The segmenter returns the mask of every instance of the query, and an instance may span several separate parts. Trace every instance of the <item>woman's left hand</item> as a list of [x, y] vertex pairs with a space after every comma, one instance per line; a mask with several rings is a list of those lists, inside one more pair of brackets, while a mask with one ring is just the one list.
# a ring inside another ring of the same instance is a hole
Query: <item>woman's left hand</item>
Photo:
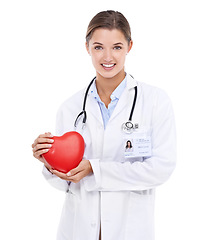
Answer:
[[66, 174], [52, 169], [51, 172], [60, 178], [64, 180], [69, 181], [76, 183], [77, 183], [86, 176], [92, 173], [93, 173], [93, 171], [89, 160], [87, 160], [83, 159], [78, 166], [70, 171]]

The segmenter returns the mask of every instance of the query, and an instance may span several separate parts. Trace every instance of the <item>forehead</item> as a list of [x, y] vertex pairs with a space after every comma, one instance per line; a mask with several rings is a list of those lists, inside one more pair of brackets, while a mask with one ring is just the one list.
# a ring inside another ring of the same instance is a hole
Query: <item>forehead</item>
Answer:
[[114, 44], [116, 42], [127, 42], [124, 35], [120, 30], [116, 29], [108, 30], [110, 29], [100, 28], [99, 28], [94, 31], [90, 41], [93, 43], [94, 42], [99, 42], [103, 44]]

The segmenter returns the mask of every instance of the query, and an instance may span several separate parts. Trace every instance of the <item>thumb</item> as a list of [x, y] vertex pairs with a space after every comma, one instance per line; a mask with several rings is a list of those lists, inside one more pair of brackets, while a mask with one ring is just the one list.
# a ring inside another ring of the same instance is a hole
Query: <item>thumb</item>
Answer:
[[69, 177], [73, 176], [79, 172], [80, 171], [78, 167], [75, 168], [69, 171], [66, 175]]

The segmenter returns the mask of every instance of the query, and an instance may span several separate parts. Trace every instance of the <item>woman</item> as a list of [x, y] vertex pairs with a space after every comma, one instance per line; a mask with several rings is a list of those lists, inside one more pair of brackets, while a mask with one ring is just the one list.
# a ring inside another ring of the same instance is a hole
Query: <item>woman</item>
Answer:
[[126, 152], [133, 151], [133, 149], [132, 144], [130, 140], [129, 139], [126, 143], [126, 148], [125, 146], [126, 149], [125, 150]]
[[[121, 13], [113, 11], [105, 11], [97, 14], [89, 24], [86, 36], [86, 47], [96, 71], [96, 78], [88, 88], [87, 93], [85, 89], [77, 93], [65, 102], [59, 110], [57, 117], [57, 136], [69, 131], [77, 131], [82, 134], [85, 142], [85, 150], [84, 157], [78, 167], [65, 174], [52, 169], [43, 159], [42, 154], [49, 151], [53, 141], [51, 133], [41, 134], [32, 144], [34, 156], [45, 164], [43, 172], [44, 176], [54, 187], [67, 192], [58, 232], [58, 240], [96, 240], [100, 239], [109, 240], [154, 240], [154, 202], [155, 188], [167, 180], [175, 167], [175, 129], [173, 112], [169, 98], [162, 90], [137, 81], [124, 71], [124, 66], [126, 57], [133, 45], [129, 23]], [[124, 143], [131, 138], [135, 140], [135, 154], [127, 157], [125, 153]], [[84, 129], [82, 124], [83, 116], [76, 118], [81, 110], [85, 94], [86, 98], [85, 109], [87, 113], [87, 119]]]

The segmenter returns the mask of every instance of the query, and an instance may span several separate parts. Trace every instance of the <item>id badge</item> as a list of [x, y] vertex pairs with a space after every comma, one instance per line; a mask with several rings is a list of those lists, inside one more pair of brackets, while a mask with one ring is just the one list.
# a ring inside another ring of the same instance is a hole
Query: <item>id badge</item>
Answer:
[[125, 158], [140, 157], [150, 157], [151, 155], [151, 136], [147, 134], [143, 133], [133, 133], [130, 135], [125, 135], [124, 138], [124, 154]]

